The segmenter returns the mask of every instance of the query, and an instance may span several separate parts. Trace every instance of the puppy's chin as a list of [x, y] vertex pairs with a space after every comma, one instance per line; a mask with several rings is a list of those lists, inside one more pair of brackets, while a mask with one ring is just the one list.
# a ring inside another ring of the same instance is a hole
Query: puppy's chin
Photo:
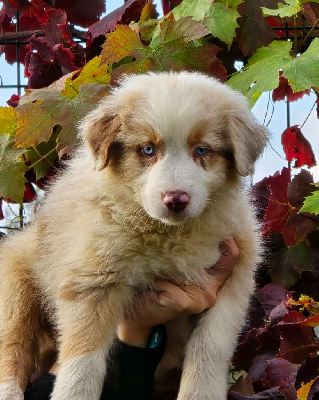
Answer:
[[188, 221], [197, 217], [200, 213], [196, 214], [192, 213], [187, 210], [184, 210], [180, 212], [176, 213], [175, 212], [164, 209], [159, 212], [155, 212], [154, 210], [146, 210], [150, 217], [163, 223], [167, 225], [174, 226], [181, 225]]

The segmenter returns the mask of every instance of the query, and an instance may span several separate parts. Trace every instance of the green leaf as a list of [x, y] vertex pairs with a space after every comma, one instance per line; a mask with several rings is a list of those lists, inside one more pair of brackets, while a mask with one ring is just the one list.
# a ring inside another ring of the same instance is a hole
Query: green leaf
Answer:
[[291, 42], [284, 42], [274, 41], [267, 47], [263, 47], [257, 50], [256, 54], [250, 58], [245, 69], [231, 77], [227, 82], [232, 88], [241, 92], [248, 97], [251, 106], [254, 104], [256, 96], [258, 97], [263, 92], [272, 90], [279, 86], [279, 71], [282, 67], [282, 65], [291, 59], [289, 52], [291, 48]]
[[172, 12], [177, 20], [182, 17], [192, 17], [194, 20], [201, 21], [212, 34], [214, 36], [229, 45], [231, 44], [235, 35], [235, 29], [238, 27], [237, 20], [240, 16], [237, 10], [238, 5], [242, 3], [242, 0], [218, 0], [214, 1], [210, 0], [185, 0], [178, 6]]
[[300, 212], [308, 212], [310, 213], [319, 215], [319, 191], [315, 191], [311, 196], [309, 196], [305, 199], [303, 207], [300, 210]]
[[18, 203], [22, 203], [26, 180], [23, 174], [26, 172], [27, 168], [21, 157], [25, 150], [24, 148], [17, 149], [13, 149], [14, 139], [13, 137], [7, 134], [2, 134], [0, 137], [0, 197], [10, 199]]
[[108, 86], [92, 83], [81, 85], [79, 95], [72, 99], [64, 96], [59, 92], [53, 89], [48, 89], [38, 90], [25, 97], [23, 103], [16, 109], [19, 113], [19, 118], [15, 147], [25, 146], [26, 147], [36, 146], [43, 141], [47, 142], [50, 138], [55, 128], [59, 125], [62, 129], [58, 139], [58, 150], [60, 155], [68, 153], [78, 144], [77, 131], [77, 124], [86, 114], [96, 106], [101, 97], [107, 94], [109, 90]]
[[283, 71], [283, 75], [289, 80], [289, 83], [292, 88], [294, 92], [305, 91], [303, 90], [309, 89], [314, 86], [317, 87], [319, 86], [319, 38], [315, 38], [311, 43], [307, 51], [299, 56], [292, 58], [288, 64], [282, 66]]
[[300, 0], [285, 0], [285, 3], [278, 3], [278, 9], [270, 9], [265, 7], [261, 7], [264, 15], [267, 16], [278, 16], [282, 18], [286, 17], [290, 17], [297, 14], [302, 9], [301, 7]]
[[283, 74], [289, 81], [289, 83], [295, 92], [302, 91], [309, 89], [313, 86], [319, 86], [319, 70], [318, 66], [319, 60], [319, 39], [315, 38], [312, 42], [306, 52], [299, 56], [294, 57], [290, 54], [291, 46], [291, 42], [277, 41], [272, 42], [269, 46], [258, 49], [255, 55], [249, 59], [246, 68], [229, 79], [228, 84], [236, 90], [240, 91], [247, 96], [252, 107], [256, 100], [262, 92], [270, 91], [278, 87], [279, 81], [279, 71], [283, 69]]
[[[172, 70], [182, 70], [187, 69], [207, 71], [221, 79], [225, 79], [225, 70], [215, 54], [220, 50], [217, 46], [205, 43], [201, 46], [197, 46], [196, 40], [202, 38], [208, 34], [208, 30], [199, 22], [193, 20], [189, 17], [180, 19], [176, 22], [173, 14], [169, 14], [169, 16], [163, 19], [156, 30], [149, 46], [145, 46], [141, 41], [139, 36], [136, 31], [126, 26], [118, 25], [115, 31], [107, 35], [107, 39], [103, 47], [101, 63], [113, 64], [122, 61], [121, 65], [116, 68], [113, 77], [126, 73], [139, 73], [151, 70], [155, 71]], [[122, 62], [128, 59], [128, 62]]]
[[58, 159], [57, 146], [57, 139], [62, 127], [57, 127], [47, 142], [41, 142], [35, 147], [29, 148], [25, 154], [26, 159], [31, 162], [36, 175], [36, 180], [38, 180], [46, 175], [50, 168], [54, 166], [54, 162]]

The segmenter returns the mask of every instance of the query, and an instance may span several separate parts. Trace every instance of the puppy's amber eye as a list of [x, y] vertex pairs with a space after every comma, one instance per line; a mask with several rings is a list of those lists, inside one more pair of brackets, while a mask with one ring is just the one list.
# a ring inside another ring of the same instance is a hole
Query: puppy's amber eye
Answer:
[[147, 156], [154, 156], [155, 154], [155, 147], [150, 145], [146, 146], [144, 146], [140, 149], [143, 154]]
[[207, 147], [201, 146], [197, 146], [199, 147], [196, 147], [195, 151], [195, 155], [201, 157], [199, 156], [204, 156], [208, 151], [209, 149]]

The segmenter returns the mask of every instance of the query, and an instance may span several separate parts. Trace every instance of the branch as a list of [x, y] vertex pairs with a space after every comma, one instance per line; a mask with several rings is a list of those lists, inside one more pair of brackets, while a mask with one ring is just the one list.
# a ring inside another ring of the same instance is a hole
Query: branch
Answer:
[[34, 33], [37, 37], [42, 36], [44, 36], [45, 35], [44, 30], [27, 30], [29, 31], [15, 32], [8, 32], [0, 33], [0, 41], [9, 41], [23, 39], [30, 38]]

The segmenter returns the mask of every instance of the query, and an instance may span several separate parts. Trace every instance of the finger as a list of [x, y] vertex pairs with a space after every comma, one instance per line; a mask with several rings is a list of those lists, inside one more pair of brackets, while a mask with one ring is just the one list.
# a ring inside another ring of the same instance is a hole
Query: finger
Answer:
[[161, 306], [169, 308], [179, 313], [180, 315], [185, 314], [196, 314], [201, 312], [209, 307], [211, 303], [211, 298], [206, 296], [202, 289], [191, 283], [185, 286], [179, 286], [171, 282], [167, 281], [157, 281], [154, 285], [157, 291], [157, 295], [158, 301]]
[[233, 269], [237, 264], [240, 258], [240, 252], [238, 247], [233, 239], [234, 238], [227, 238], [221, 245], [222, 255], [216, 264], [211, 268], [206, 271], [214, 278], [217, 286], [217, 291], [221, 289], [226, 280], [231, 273]]

